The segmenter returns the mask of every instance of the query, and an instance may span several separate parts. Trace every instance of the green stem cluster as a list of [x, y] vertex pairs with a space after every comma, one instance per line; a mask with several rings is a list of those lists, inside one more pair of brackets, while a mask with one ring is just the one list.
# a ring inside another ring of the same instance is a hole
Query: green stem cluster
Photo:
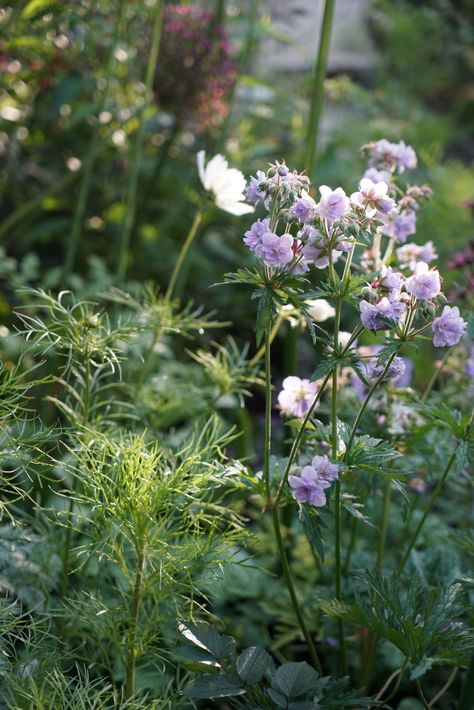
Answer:
[[137, 552], [137, 560], [134, 587], [133, 585], [129, 614], [129, 627], [127, 641], [127, 652], [125, 666], [125, 698], [128, 700], [134, 696], [135, 688], [136, 647], [138, 620], [143, 583], [143, 579], [145, 567], [145, 561], [144, 548], [142, 543], [140, 543]]

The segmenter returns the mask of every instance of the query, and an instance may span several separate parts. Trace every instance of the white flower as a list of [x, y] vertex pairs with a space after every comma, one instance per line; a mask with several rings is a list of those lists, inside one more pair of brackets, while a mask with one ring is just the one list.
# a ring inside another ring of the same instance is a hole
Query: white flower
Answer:
[[205, 151], [198, 151], [197, 158], [197, 165], [201, 182], [205, 189], [213, 195], [213, 198], [217, 206], [225, 211], [235, 215], [241, 215], [253, 212], [255, 208], [243, 202], [245, 199], [244, 191], [246, 187], [246, 182], [244, 176], [241, 171], [228, 167], [228, 163], [224, 156], [220, 154], [215, 155], [205, 166]]
[[318, 323], [323, 322], [330, 318], [334, 317], [335, 313], [334, 307], [328, 303], [325, 299], [316, 299], [312, 300], [307, 300], [306, 304], [308, 308], [308, 311], [313, 321]]

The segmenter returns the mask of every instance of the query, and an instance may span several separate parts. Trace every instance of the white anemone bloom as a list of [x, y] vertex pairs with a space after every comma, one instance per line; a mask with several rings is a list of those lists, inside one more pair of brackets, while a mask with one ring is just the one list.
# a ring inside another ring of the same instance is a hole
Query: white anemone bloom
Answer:
[[245, 197], [244, 192], [246, 185], [246, 181], [244, 176], [241, 171], [228, 167], [228, 163], [224, 156], [220, 154], [215, 155], [205, 166], [205, 151], [198, 151], [197, 158], [197, 165], [201, 182], [205, 189], [212, 194], [214, 200], [216, 205], [223, 210], [235, 215], [241, 215], [253, 212], [254, 207], [245, 203]]

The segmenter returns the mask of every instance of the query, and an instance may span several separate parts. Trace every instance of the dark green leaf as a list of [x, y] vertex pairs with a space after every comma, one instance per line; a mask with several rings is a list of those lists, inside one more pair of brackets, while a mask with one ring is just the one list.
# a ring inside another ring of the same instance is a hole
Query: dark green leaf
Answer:
[[250, 647], [241, 652], [236, 662], [236, 668], [239, 675], [245, 685], [256, 683], [261, 680], [267, 670], [275, 666], [272, 658], [263, 648], [257, 647]]
[[193, 686], [189, 686], [183, 691], [183, 695], [190, 698], [203, 699], [239, 696], [246, 692], [237, 681], [226, 675], [218, 676], [207, 674], [197, 678]]
[[275, 673], [272, 680], [272, 684], [288, 698], [296, 697], [309, 691], [314, 685], [318, 679], [318, 675], [314, 669], [305, 662], [288, 662], [279, 667]]

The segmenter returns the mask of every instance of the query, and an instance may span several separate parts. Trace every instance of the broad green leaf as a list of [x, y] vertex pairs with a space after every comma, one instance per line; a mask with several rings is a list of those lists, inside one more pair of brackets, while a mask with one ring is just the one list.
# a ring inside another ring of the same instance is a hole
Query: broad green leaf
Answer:
[[256, 683], [263, 677], [267, 669], [274, 667], [273, 660], [264, 648], [256, 647], [250, 647], [241, 652], [236, 662], [236, 668], [239, 675], [245, 685]]
[[183, 695], [190, 698], [203, 699], [238, 696], [245, 694], [246, 690], [242, 688], [238, 681], [226, 675], [218, 676], [207, 674], [197, 678], [194, 685], [188, 687], [183, 691]]
[[224, 659], [235, 653], [235, 642], [233, 638], [229, 636], [220, 634], [211, 626], [204, 622], [196, 624], [182, 622], [179, 626], [180, 633], [189, 641], [212, 655], [219, 663]]
[[305, 662], [288, 662], [279, 667], [275, 673], [272, 680], [273, 686], [279, 690], [288, 698], [296, 697], [309, 691], [314, 685], [318, 678], [317, 672]]

